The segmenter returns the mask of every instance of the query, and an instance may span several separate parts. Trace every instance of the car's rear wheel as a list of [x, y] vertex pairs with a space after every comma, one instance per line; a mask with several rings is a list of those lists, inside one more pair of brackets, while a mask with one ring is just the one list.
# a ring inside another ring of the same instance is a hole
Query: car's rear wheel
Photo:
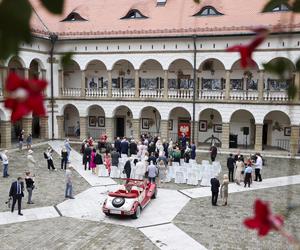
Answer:
[[156, 199], [158, 190], [157, 189], [156, 187], [154, 191], [154, 192], [151, 198], [152, 199]]
[[140, 217], [141, 213], [141, 207], [139, 206], [138, 205], [136, 211], [132, 216], [132, 218], [136, 219]]
[[106, 216], [110, 216], [110, 213], [108, 212], [104, 212]]

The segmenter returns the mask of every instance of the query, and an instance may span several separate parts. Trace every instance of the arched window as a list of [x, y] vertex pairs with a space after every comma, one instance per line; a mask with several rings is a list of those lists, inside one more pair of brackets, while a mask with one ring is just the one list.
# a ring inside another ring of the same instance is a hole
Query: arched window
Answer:
[[281, 4], [276, 6], [272, 9], [271, 13], [272, 12], [279, 12], [290, 11], [290, 7], [288, 5], [284, 4]]
[[139, 10], [133, 9], [131, 10], [123, 17], [120, 19], [144, 19], [149, 17], [144, 16]]
[[207, 6], [203, 7], [200, 11], [193, 15], [196, 16], [215, 16], [224, 15], [218, 11], [213, 7], [211, 6]]
[[63, 22], [67, 22], [82, 21], [87, 21], [87, 20], [80, 16], [80, 14], [76, 12], [71, 12], [66, 18], [61, 21]]

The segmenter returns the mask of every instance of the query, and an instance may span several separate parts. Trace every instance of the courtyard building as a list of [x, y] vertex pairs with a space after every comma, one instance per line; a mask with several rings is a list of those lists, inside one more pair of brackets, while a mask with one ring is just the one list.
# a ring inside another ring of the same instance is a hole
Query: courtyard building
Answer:
[[[299, 153], [300, 110], [300, 73], [296, 71], [295, 63], [299, 57], [300, 39], [299, 29], [300, 15], [295, 15], [293, 27], [288, 27], [284, 22], [290, 14], [287, 8], [279, 7], [268, 13], [261, 13], [265, 1], [254, 0], [245, 5], [242, 1], [228, 0], [197, 4], [193, 0], [137, 1], [133, 0], [115, 1], [76, 1], [67, 0], [63, 16], [51, 16], [40, 4], [39, 0], [30, 0], [35, 10], [31, 22], [34, 38], [32, 44], [21, 44], [19, 55], [0, 63], [0, 132], [1, 148], [8, 148], [16, 139], [21, 129], [25, 130], [25, 136], [32, 132], [33, 137], [48, 139], [62, 139], [66, 137], [81, 140], [91, 136], [97, 140], [104, 132], [111, 141], [115, 136], [139, 138], [141, 134], [157, 135], [164, 139], [177, 141], [183, 128], [190, 140], [194, 140], [197, 145], [207, 147], [212, 141], [225, 149], [241, 147], [258, 150], [281, 149], [289, 152], [294, 155]], [[46, 79], [49, 83], [45, 95], [46, 117], [29, 116], [14, 124], [10, 123], [10, 114], [3, 104], [5, 78], [12, 71], [23, 77]], [[240, 54], [226, 52], [226, 48], [238, 44], [248, 43], [254, 36], [252, 29], [262, 24], [271, 29], [282, 23], [282, 31], [271, 34], [253, 55], [253, 66], [245, 70], [240, 67]], [[284, 79], [264, 71], [263, 64], [283, 59], [290, 68]], [[66, 65], [60, 65], [60, 59], [64, 52], [74, 52], [72, 62]], [[289, 101], [286, 90], [293, 83], [299, 88], [295, 99]], [[80, 127], [80, 134], [76, 133], [76, 127]], [[287, 34], [287, 28], [292, 30], [292, 34]]]

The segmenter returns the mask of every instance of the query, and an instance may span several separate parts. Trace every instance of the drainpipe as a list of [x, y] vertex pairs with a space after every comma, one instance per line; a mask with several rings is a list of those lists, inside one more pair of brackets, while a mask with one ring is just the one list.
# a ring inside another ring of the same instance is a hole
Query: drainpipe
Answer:
[[55, 44], [58, 39], [58, 37], [56, 34], [52, 33], [51, 33], [49, 37], [51, 43], [50, 56], [50, 71], [51, 79], [50, 77], [51, 89], [51, 126], [52, 134], [51, 139], [54, 140], [54, 94], [53, 77], [53, 55]]
[[194, 81], [193, 90], [193, 104], [192, 121], [192, 142], [196, 143], [195, 140], [195, 117], [196, 99], [196, 92], [197, 88], [196, 87], [197, 83], [196, 66], [197, 68], [196, 61], [197, 51], [196, 42], [197, 36], [195, 35], [192, 36], [193, 40], [194, 48], [193, 53], [194, 57], [193, 70], [193, 77]]

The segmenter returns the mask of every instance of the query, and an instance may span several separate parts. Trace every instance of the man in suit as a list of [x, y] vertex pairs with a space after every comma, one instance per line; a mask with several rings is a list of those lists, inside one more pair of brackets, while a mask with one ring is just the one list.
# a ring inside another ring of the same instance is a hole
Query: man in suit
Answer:
[[125, 137], [124, 137], [121, 143], [121, 154], [125, 154], [128, 155], [128, 152], [129, 146], [128, 142]]
[[229, 172], [228, 174], [230, 183], [231, 182], [235, 181], [234, 180], [233, 175], [234, 173], [235, 159], [234, 159], [232, 154], [230, 154], [227, 160], [227, 167]]
[[212, 200], [212, 204], [213, 206], [217, 206], [217, 202], [219, 190], [220, 184], [219, 179], [218, 181], [217, 177], [215, 177], [211, 179], [211, 184]]
[[24, 188], [24, 184], [22, 178], [23, 177], [18, 177], [17, 181], [13, 182], [11, 185], [11, 187], [9, 193], [9, 197], [12, 197], [13, 200], [11, 210], [12, 214], [14, 212], [14, 208], [17, 201], [18, 201], [18, 215], [23, 216], [23, 215], [21, 212], [21, 207], [22, 197], [24, 197], [24, 192], [23, 194]]
[[117, 137], [115, 141], [114, 146], [116, 150], [120, 155], [121, 153], [121, 141], [119, 137]]

